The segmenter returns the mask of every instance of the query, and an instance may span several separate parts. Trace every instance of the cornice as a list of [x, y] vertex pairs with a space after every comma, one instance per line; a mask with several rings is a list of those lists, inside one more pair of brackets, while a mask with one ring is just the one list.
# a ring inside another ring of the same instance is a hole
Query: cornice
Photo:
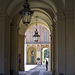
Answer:
[[64, 13], [66, 18], [69, 19], [75, 18], [74, 17], [74, 12], [72, 11], [65, 11]]
[[66, 19], [70, 19], [74, 18], [74, 12], [72, 11], [66, 11], [58, 13], [57, 14], [57, 19], [61, 21], [65, 20]]
[[62, 13], [57, 13], [57, 17], [58, 21], [62, 21], [65, 20], [65, 16], [64, 12], [60, 12]]
[[0, 20], [5, 20], [6, 15], [0, 14]]
[[19, 28], [17, 25], [11, 25], [13, 24], [10, 25], [11, 29], [12, 30], [16, 31], [17, 30], [18, 32]]
[[21, 35], [19, 34], [20, 37], [22, 37], [26, 38], [26, 35]]

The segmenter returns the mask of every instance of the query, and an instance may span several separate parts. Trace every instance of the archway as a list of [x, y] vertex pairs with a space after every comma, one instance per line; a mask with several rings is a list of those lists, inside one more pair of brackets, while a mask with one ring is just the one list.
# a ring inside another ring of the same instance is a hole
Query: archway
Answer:
[[41, 60], [43, 65], [45, 65], [45, 62], [46, 60], [49, 61], [49, 49], [45, 47], [45, 48], [42, 49], [41, 54], [42, 52], [41, 58], [42, 56], [42, 60]]
[[36, 49], [34, 47], [30, 47], [27, 51], [27, 64], [36, 64]]
[[[52, 30], [52, 26], [51, 26], [53, 23], [52, 17], [56, 15], [54, 13], [53, 15], [54, 11], [53, 13], [52, 12], [49, 13], [52, 13], [52, 15], [52, 16], [44, 10], [40, 8], [39, 9], [35, 8], [36, 9], [33, 9], [35, 13], [34, 15], [38, 15], [39, 12], [39, 19], [40, 18], [38, 22], [39, 23], [40, 23], [48, 27], [50, 32], [51, 28]], [[24, 43], [24, 36], [22, 35], [24, 35], [25, 32], [29, 26], [35, 24], [34, 20], [35, 22], [34, 17], [31, 22], [28, 26], [27, 28], [21, 21], [20, 16], [17, 12], [17, 14], [14, 14], [17, 16], [13, 16], [12, 21], [14, 26], [15, 23], [15, 26], [17, 27], [19, 25], [20, 30], [19, 31], [19, 35], [23, 36], [23, 42], [21, 43]], [[24, 47], [22, 46], [23, 49], [21, 50], [24, 50]], [[41, 17], [40, 15], [41, 13], [42, 15]], [[15, 22], [16, 23], [17, 23], [16, 25]], [[48, 7], [49, 7], [49, 6], [48, 5]], [[41, 19], [41, 20], [40, 21], [40, 19]], [[49, 35], [49, 37], [50, 37], [50, 36]], [[16, 49], [17, 49], [17, 48], [16, 47]], [[16, 56], [17, 56], [17, 55], [16, 54]], [[24, 56], [24, 55], [23, 54], [23, 56]], [[24, 66], [24, 63], [23, 64]]]

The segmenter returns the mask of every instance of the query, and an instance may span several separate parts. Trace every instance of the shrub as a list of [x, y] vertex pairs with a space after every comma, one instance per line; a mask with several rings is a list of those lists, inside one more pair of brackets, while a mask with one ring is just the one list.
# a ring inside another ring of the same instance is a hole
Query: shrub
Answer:
[[38, 56], [37, 60], [39, 61], [40, 59]]

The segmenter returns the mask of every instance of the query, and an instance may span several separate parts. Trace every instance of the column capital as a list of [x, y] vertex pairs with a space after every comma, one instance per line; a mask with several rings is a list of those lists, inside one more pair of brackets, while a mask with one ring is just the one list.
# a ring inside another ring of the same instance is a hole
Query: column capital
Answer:
[[62, 21], [65, 20], [65, 16], [64, 12], [59, 12], [58, 11], [57, 16], [58, 21]]
[[52, 26], [51, 24], [52, 29], [56, 26], [57, 22], [53, 22]]
[[19, 34], [20, 37], [26, 38], [26, 35], [21, 35]]
[[74, 18], [74, 12], [70, 11], [65, 11], [64, 13], [66, 18], [69, 19]]
[[0, 14], [0, 21], [3, 21], [8, 18], [10, 19], [8, 15], [2, 14]]

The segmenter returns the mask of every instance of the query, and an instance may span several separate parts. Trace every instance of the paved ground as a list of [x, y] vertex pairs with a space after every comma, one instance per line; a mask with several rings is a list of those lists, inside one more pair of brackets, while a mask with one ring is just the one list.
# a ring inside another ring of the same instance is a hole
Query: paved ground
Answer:
[[34, 68], [28, 71], [24, 71], [20, 72], [20, 74], [18, 75], [51, 75], [51, 72], [46, 71], [45, 66], [43, 65], [39, 66], [37, 66]]
[[25, 65], [25, 71], [27, 71], [31, 70], [31, 69], [36, 67], [38, 65]]

